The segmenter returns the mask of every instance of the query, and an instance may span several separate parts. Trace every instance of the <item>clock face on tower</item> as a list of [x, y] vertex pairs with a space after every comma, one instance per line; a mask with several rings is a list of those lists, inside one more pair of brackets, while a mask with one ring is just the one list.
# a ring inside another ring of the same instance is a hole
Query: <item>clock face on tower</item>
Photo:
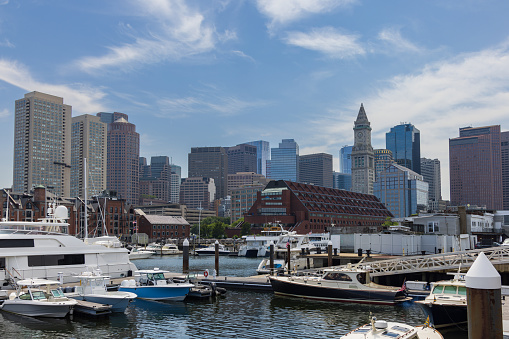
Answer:
[[357, 131], [357, 137], [359, 141], [364, 141], [365, 137], [363, 132], [359, 131], [358, 133]]

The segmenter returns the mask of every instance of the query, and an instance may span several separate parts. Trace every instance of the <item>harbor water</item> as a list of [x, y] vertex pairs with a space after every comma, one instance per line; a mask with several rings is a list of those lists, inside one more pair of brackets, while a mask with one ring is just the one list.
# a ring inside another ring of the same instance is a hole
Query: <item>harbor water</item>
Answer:
[[[338, 338], [355, 328], [368, 322], [370, 314], [382, 320], [403, 322], [413, 325], [424, 324], [424, 314], [418, 305], [411, 302], [396, 306], [363, 305], [321, 302], [273, 296], [273, 293], [235, 290], [228, 290], [225, 296], [204, 300], [164, 303], [137, 300], [132, 303], [124, 314], [114, 314], [102, 319], [85, 318], [74, 315], [70, 318], [60, 319], [31, 318], [0, 312], [0, 338], [7, 338], [325, 338]], [[220, 257], [220, 275], [233, 276], [248, 276], [255, 275], [260, 259], [236, 257]], [[156, 267], [174, 272], [182, 272], [182, 256], [164, 256], [133, 261], [139, 269], [150, 269]], [[211, 273], [214, 268], [214, 256], [197, 257], [191, 256], [190, 261], [190, 272], [203, 273], [207, 268]], [[457, 327], [441, 333], [448, 339], [466, 338], [468, 334]]]

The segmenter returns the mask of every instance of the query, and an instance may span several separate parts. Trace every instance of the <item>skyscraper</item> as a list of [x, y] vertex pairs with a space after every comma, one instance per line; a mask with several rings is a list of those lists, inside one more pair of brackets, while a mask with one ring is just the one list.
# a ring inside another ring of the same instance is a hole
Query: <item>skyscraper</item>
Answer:
[[26, 93], [23, 99], [16, 100], [15, 105], [14, 148], [13, 177], [13, 191], [21, 193], [27, 193], [37, 185], [43, 185], [51, 192], [59, 196], [70, 197], [71, 151], [71, 125], [72, 107], [63, 103], [63, 98], [38, 92]]
[[222, 147], [193, 147], [188, 155], [188, 178], [197, 177], [213, 178], [216, 187], [215, 198], [218, 199], [226, 197], [227, 193], [228, 156], [226, 150]]
[[392, 154], [392, 151], [385, 149], [375, 149], [374, 151], [375, 167], [375, 181], [378, 180], [379, 173], [384, 171], [384, 170], [394, 162]]
[[415, 172], [421, 174], [420, 163], [420, 131], [411, 124], [407, 123], [408, 124], [402, 124], [391, 128], [390, 132], [386, 133], [386, 148], [392, 151], [394, 161], [398, 164], [410, 169]]
[[140, 142], [139, 135], [136, 131], [136, 126], [127, 120], [127, 114], [117, 112], [113, 113], [106, 113], [102, 112], [97, 114], [103, 122], [108, 122], [110, 117], [114, 117], [114, 122], [108, 124], [107, 168], [107, 189], [116, 191], [121, 198], [126, 200], [126, 204], [137, 204], [139, 197], [139, 150]]
[[286, 180], [298, 182], [299, 168], [299, 147], [294, 139], [283, 139], [281, 143], [279, 143], [279, 148], [271, 148], [270, 173], [270, 179], [277, 180]]
[[170, 164], [171, 172], [171, 184], [170, 197], [170, 201], [173, 203], [179, 203], [180, 199], [180, 195], [181, 175], [181, 166], [176, 165], [174, 164]]
[[206, 210], [214, 210], [214, 203], [216, 188], [213, 178], [199, 177], [182, 178], [180, 194], [180, 204], [186, 205], [188, 209], [202, 208]]
[[428, 194], [428, 209], [435, 211], [439, 211], [439, 203], [442, 198], [441, 193], [441, 178], [440, 161], [437, 159], [433, 159], [421, 158], [421, 170], [424, 181], [428, 183], [429, 187]]
[[371, 128], [362, 103], [361, 104], [357, 118], [354, 124], [354, 145], [352, 149], [351, 160], [352, 158], [352, 191], [362, 193], [373, 194], [373, 185], [375, 177], [374, 158], [374, 152], [371, 143]]
[[450, 192], [451, 204], [456, 205], [471, 205], [486, 206], [487, 209], [503, 209], [502, 178], [502, 164], [501, 141], [500, 125], [492, 125], [494, 126], [479, 127], [475, 128], [471, 127], [459, 128], [460, 136], [449, 140], [450, 174]]
[[341, 173], [350, 174], [352, 173], [352, 166], [351, 155], [353, 146], [343, 146], [340, 150], [339, 156], [340, 164], [340, 171]]
[[261, 140], [256, 141], [246, 142], [246, 144], [252, 145], [257, 147], [257, 169], [256, 173], [264, 175], [266, 178], [267, 176], [267, 170], [266, 165], [268, 160], [270, 160], [270, 146], [269, 142]]
[[352, 186], [352, 175], [350, 174], [338, 172], [333, 171], [333, 188], [336, 189], [341, 189], [350, 191]]
[[318, 153], [316, 154], [305, 155], [299, 156], [299, 182], [325, 187], [333, 188], [333, 173], [332, 154]]
[[86, 114], [72, 118], [71, 137], [71, 197], [79, 197], [84, 198], [84, 159], [86, 159], [87, 187], [87, 197], [97, 196], [106, 189], [107, 171], [107, 124], [102, 122], [99, 117]]
[[247, 144], [240, 144], [235, 146], [226, 148], [228, 157], [228, 174], [234, 174], [240, 172], [257, 172], [257, 147], [253, 145]]

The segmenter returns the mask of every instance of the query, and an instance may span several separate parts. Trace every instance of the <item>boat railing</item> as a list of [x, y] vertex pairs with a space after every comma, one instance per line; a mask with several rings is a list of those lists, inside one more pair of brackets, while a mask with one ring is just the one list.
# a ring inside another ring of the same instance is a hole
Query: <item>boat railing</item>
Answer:
[[44, 226], [33, 228], [33, 226], [30, 226], [30, 228], [22, 227], [22, 225], [18, 225], [20, 226], [1, 226], [0, 229], [0, 233], [4, 232], [2, 233], [8, 232], [12, 234], [27, 234], [34, 235], [32, 234], [57, 235], [69, 235], [69, 234], [61, 232], [43, 230], [42, 228], [46, 226]]

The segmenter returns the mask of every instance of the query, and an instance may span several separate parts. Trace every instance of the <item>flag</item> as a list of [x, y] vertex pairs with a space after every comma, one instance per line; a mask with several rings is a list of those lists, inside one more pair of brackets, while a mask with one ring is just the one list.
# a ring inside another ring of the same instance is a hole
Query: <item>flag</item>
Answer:
[[287, 248], [290, 248], [289, 240], [286, 245]]

